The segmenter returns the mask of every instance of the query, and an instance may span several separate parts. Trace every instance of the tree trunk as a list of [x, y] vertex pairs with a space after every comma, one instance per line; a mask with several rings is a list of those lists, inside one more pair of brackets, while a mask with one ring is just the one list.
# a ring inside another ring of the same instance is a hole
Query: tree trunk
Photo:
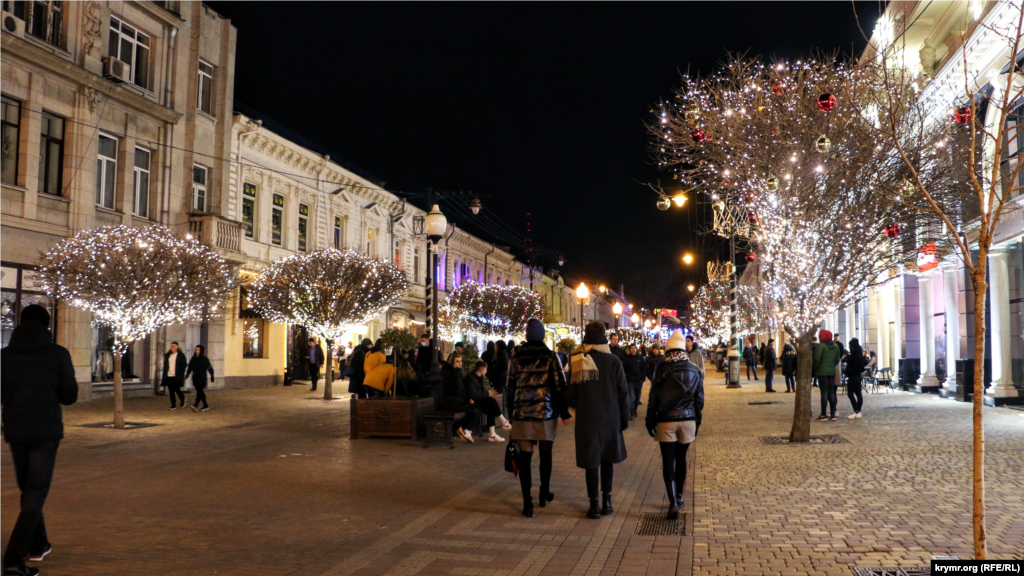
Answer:
[[797, 370], [796, 387], [793, 422], [789, 439], [790, 442], [808, 442], [810, 438], [810, 428], [812, 405], [812, 374], [813, 362], [811, 342], [813, 330], [799, 335], [797, 341]]
[[114, 358], [114, 380], [113, 384], [114, 406], [114, 428], [121, 429], [125, 428], [122, 376], [122, 354], [118, 350], [116, 343], [113, 354]]
[[975, 290], [975, 333], [973, 407], [973, 530], [975, 553], [975, 560], [986, 560], [987, 549], [985, 525], [984, 478], [984, 433], [982, 417], [982, 409], [985, 390], [984, 379], [985, 319], [985, 302], [987, 290], [986, 270], [987, 266], [987, 249], [979, 248], [978, 264], [972, 274]]
[[326, 369], [324, 389], [324, 400], [333, 400], [333, 368], [332, 364], [333, 348], [333, 339], [325, 339], [329, 351], [326, 354]]

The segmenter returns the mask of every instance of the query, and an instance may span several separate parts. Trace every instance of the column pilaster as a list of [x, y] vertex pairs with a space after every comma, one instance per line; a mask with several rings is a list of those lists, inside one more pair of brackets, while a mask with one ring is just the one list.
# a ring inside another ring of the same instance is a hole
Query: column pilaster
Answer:
[[992, 383], [985, 395], [992, 398], [1015, 398], [1019, 395], [1012, 382], [1011, 353], [1008, 254], [1005, 249], [993, 249], [988, 255], [990, 269], [989, 274], [990, 281], [989, 292], [990, 323], [991, 327]]
[[917, 382], [916, 391], [921, 392], [928, 392], [939, 388], [939, 382], [936, 375], [935, 366], [936, 353], [935, 344], [934, 317], [934, 303], [931, 272], [927, 272], [918, 277], [919, 318], [920, 340], [920, 376]]

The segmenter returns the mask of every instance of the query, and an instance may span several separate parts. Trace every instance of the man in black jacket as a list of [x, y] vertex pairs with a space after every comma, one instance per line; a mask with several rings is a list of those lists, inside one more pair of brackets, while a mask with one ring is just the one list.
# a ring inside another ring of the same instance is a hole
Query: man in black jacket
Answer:
[[317, 344], [315, 338], [309, 338], [305, 353], [305, 358], [309, 366], [312, 383], [311, 391], [316, 391], [321, 367], [325, 362], [325, 354], [323, 348]]
[[358, 398], [362, 399], [366, 398], [366, 392], [363, 384], [365, 376], [365, 371], [364, 362], [366, 354], [370, 349], [373, 343], [368, 338], [364, 338], [354, 351], [351, 358], [352, 375], [350, 376], [348, 392], [357, 394]]
[[171, 342], [170, 349], [164, 356], [164, 361], [162, 381], [167, 389], [170, 397], [170, 410], [176, 410], [176, 398], [180, 400], [181, 407], [185, 408], [185, 399], [182, 389], [185, 382], [185, 374], [187, 370], [188, 361], [184, 353], [180, 350], [178, 342]]
[[78, 389], [70, 354], [66, 349], [54, 343], [49, 331], [50, 315], [43, 306], [29, 305], [22, 311], [20, 325], [13, 331], [9, 345], [0, 352], [0, 386], [2, 392], [4, 439], [10, 446], [21, 496], [21, 510], [10, 536], [3, 560], [4, 575], [37, 575], [39, 570], [25, 566], [26, 557], [34, 561], [42, 560], [51, 550], [45, 528], [42, 510], [51, 483], [57, 450], [63, 435], [61, 404], [70, 405], [77, 401]]

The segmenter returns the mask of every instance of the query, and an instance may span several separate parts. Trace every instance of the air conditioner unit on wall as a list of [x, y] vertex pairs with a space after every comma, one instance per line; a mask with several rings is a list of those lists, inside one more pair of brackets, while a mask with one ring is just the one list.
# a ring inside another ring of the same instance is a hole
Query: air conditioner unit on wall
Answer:
[[20, 38], [24, 36], [24, 32], [25, 24], [23, 20], [6, 11], [2, 11], [1, 14], [0, 20], [2, 20], [2, 29], [4, 32], [12, 34]]
[[102, 59], [103, 65], [103, 76], [108, 79], [118, 82], [128, 82], [129, 72], [128, 66], [123, 62], [112, 56], [107, 56]]

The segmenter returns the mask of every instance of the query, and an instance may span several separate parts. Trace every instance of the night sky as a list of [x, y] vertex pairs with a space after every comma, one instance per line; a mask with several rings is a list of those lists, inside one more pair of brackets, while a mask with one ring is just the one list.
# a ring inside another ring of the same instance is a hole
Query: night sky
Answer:
[[[706, 258], [729, 257], [721, 242], [698, 233], [710, 217], [710, 208], [689, 203], [682, 210], [657, 211], [655, 194], [645, 185], [662, 177], [652, 165], [645, 125], [654, 103], [669, 96], [681, 72], [709, 72], [730, 52], [796, 58], [815, 49], [857, 54], [865, 45], [850, 2], [758, 3], [341, 3], [209, 2], [239, 29], [234, 99], [264, 117], [372, 174], [396, 194], [421, 192], [425, 189], [472, 191], [481, 195], [489, 218], [474, 218], [463, 208], [441, 205], [451, 222], [505, 246], [530, 237], [539, 247], [566, 253], [565, 273], [571, 278], [625, 285], [627, 296], [643, 298], [649, 304], [681, 307], [685, 284], [703, 282]], [[867, 32], [873, 28], [880, 8], [877, 2], [857, 2], [858, 13]], [[688, 250], [701, 258], [685, 270], [679, 257]], [[557, 266], [553, 257], [540, 257], [540, 264]]]

